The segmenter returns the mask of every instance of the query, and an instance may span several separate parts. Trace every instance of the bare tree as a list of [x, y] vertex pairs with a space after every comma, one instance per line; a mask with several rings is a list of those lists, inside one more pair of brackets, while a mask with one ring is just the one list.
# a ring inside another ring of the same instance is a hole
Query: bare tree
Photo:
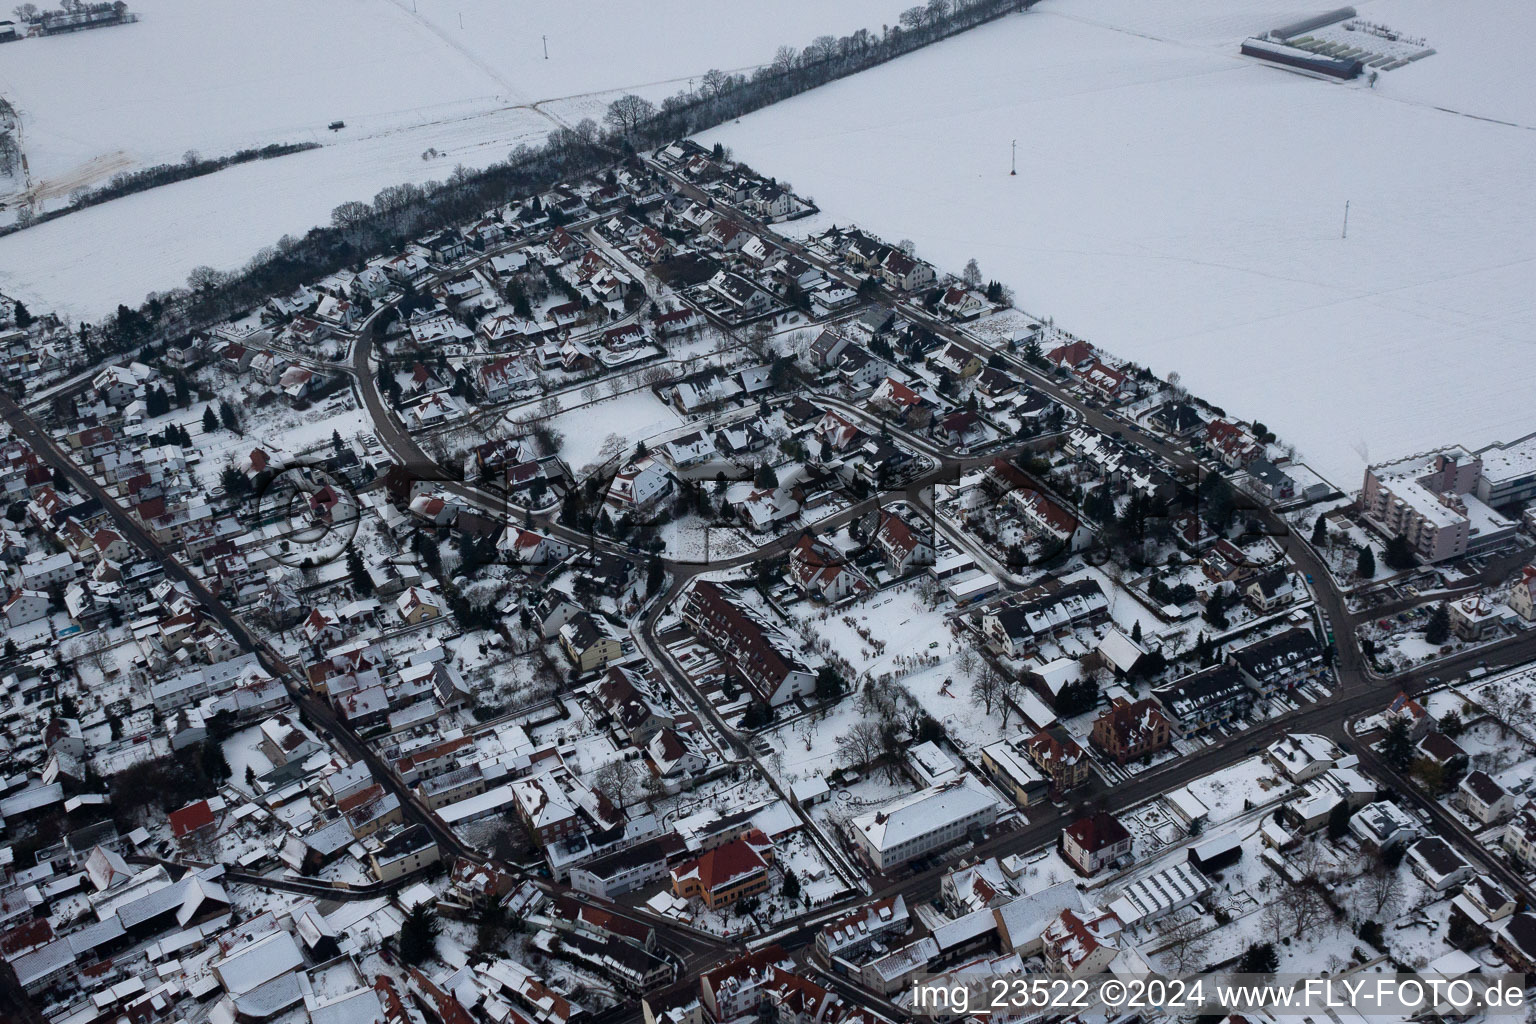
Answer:
[[640, 770], [635, 762], [624, 760], [614, 760], [605, 765], [594, 774], [593, 780], [597, 790], [607, 796], [619, 807], [626, 807], [639, 796], [643, 781], [640, 776]]
[[878, 759], [883, 751], [883, 740], [880, 727], [875, 721], [865, 720], [857, 723], [839, 737], [839, 745], [842, 749], [845, 764], [850, 767], [863, 767], [871, 764]]
[[968, 677], [974, 676], [976, 672], [978, 663], [978, 657], [974, 648], [967, 644], [963, 646], [957, 658], [957, 666], [962, 674]]
[[1006, 701], [1004, 697], [1004, 676], [989, 662], [984, 661], [981, 665], [980, 670], [974, 675], [972, 685], [972, 702], [983, 707], [987, 715], [992, 713], [994, 703], [1003, 703], [1005, 709], [1004, 713], [1006, 718]]
[[829, 34], [818, 37], [806, 46], [801, 56], [801, 62], [803, 66], [812, 65], [830, 59], [835, 55], [837, 46], [837, 39]]
[[641, 97], [631, 94], [624, 94], [610, 104], [605, 115], [605, 123], [614, 131], [629, 139], [638, 127], [655, 116], [657, 110], [653, 104]]
[[976, 260], [972, 257], [964, 266], [961, 277], [962, 283], [968, 288], [973, 289], [979, 287], [982, 283], [982, 275]]
[[729, 80], [729, 76], [718, 69], [710, 69], [703, 76], [701, 80], [701, 87], [707, 96], [713, 96], [719, 93], [725, 86]]
[[1199, 969], [1205, 963], [1209, 942], [1198, 921], [1187, 921], [1165, 933], [1167, 943], [1161, 951], [1174, 974], [1180, 976]]
[[1316, 886], [1311, 884], [1303, 884], [1295, 889], [1283, 903], [1294, 938], [1303, 938], [1310, 934], [1314, 929], [1332, 917], [1331, 909]]
[[1395, 870], [1378, 859], [1364, 878], [1362, 901], [1368, 912], [1362, 911], [1361, 915], [1376, 920], [1395, 917], [1404, 900]]
[[1287, 916], [1281, 900], [1271, 900], [1265, 904], [1261, 913], [1260, 920], [1271, 943], [1278, 945], [1286, 935]]
[[356, 201], [347, 201], [334, 208], [331, 215], [332, 226], [351, 236], [355, 235], [375, 212], [369, 204]]
[[779, 73], [787, 73], [796, 65], [797, 53], [795, 48], [787, 45], [778, 47], [771, 63], [772, 70]]

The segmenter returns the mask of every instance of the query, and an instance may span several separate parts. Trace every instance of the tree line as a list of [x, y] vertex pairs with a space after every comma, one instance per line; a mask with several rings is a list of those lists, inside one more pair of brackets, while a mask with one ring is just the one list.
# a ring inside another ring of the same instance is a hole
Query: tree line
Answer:
[[[276, 143], [258, 148], [247, 148], [223, 157], [204, 159], [194, 151], [188, 151], [180, 163], [168, 163], [114, 174], [105, 185], [94, 188], [82, 187], [71, 192], [67, 206], [39, 213], [29, 207], [23, 209], [13, 223], [0, 229], [1, 236], [96, 205], [161, 186], [205, 175], [233, 166], [261, 159], [269, 159], [318, 148], [320, 143], [305, 142], [301, 143]], [[0, 166], [4, 163], [3, 144], [0, 144]]]

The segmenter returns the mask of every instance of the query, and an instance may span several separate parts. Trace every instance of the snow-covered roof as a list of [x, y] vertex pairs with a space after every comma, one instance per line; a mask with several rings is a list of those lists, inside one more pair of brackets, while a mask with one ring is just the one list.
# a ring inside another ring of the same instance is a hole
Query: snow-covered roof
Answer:
[[879, 810], [854, 817], [852, 825], [874, 849], [888, 850], [914, 839], [998, 807], [998, 801], [981, 783], [968, 773], [962, 773], [959, 777], [909, 795]]

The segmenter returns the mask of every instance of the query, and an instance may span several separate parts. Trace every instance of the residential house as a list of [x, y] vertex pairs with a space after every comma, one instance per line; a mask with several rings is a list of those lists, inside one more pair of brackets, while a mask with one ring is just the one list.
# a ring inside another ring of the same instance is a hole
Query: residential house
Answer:
[[1104, 811], [1095, 811], [1079, 819], [1062, 830], [1060, 844], [1062, 855], [1082, 874], [1090, 877], [1102, 869], [1130, 855], [1132, 847], [1131, 835], [1115, 817]]
[[400, 594], [395, 603], [397, 612], [407, 624], [416, 625], [426, 620], [440, 617], [443, 608], [434, 594], [414, 586]]
[[622, 656], [622, 645], [603, 621], [588, 612], [581, 611], [560, 627], [558, 635], [562, 647], [576, 668], [584, 674], [604, 666]]
[[809, 534], [804, 534], [788, 556], [786, 574], [790, 581], [803, 595], [834, 604], [848, 597], [867, 592], [871, 589], [868, 582], [843, 552]]
[[928, 531], [914, 531], [902, 517], [882, 510], [873, 541], [893, 576], [903, 576], [921, 566], [934, 564], [935, 552]]
[[1484, 825], [1494, 824], [1513, 813], [1515, 802], [1514, 796], [1486, 772], [1479, 769], [1469, 772], [1459, 783], [1456, 796], [1457, 802], [1475, 820]]
[[1121, 765], [1152, 755], [1166, 748], [1172, 740], [1172, 726], [1155, 699], [1148, 697], [1129, 703], [1120, 703], [1095, 719], [1091, 735], [1091, 743]]

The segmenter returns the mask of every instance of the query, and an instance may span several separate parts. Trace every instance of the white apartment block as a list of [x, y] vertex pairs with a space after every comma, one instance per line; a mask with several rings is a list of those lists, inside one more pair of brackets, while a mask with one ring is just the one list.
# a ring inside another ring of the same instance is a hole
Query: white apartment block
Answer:
[[1504, 540], [1513, 534], [1516, 524], [1503, 518], [1476, 496], [1483, 477], [1483, 460], [1458, 445], [1432, 453], [1419, 455], [1367, 468], [1359, 501], [1362, 514], [1385, 537], [1404, 535], [1420, 561], [1431, 563], [1456, 557]]

